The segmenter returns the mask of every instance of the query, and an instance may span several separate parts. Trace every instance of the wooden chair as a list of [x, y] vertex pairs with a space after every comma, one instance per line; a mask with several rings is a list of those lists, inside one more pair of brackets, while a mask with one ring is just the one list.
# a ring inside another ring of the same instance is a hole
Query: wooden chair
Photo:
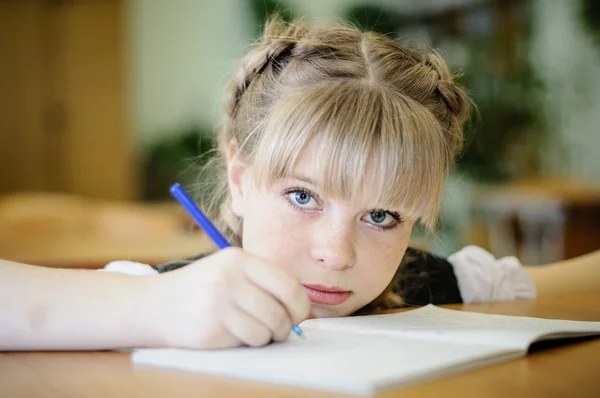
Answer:
[[600, 189], [589, 184], [563, 179], [541, 179], [518, 182], [485, 190], [478, 198], [475, 205], [475, 225], [471, 234], [471, 240], [485, 247], [498, 256], [513, 255], [519, 257], [523, 263], [532, 265], [549, 263], [586, 254], [600, 248]]

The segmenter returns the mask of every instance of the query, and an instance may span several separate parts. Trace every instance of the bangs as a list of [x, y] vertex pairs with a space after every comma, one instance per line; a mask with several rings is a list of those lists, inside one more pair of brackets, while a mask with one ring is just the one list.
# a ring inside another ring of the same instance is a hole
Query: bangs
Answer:
[[448, 150], [444, 148], [441, 128], [429, 111], [409, 98], [386, 88], [373, 87], [367, 81], [342, 81], [315, 87], [295, 88], [293, 95], [283, 95], [273, 106], [273, 110], [263, 127], [265, 131], [252, 156], [255, 181], [263, 186], [271, 184], [279, 179], [291, 177], [300, 158], [310, 146], [316, 173], [310, 177], [318, 180], [324, 195], [352, 202], [371, 203], [378, 208], [400, 210], [402, 215], [422, 222], [430, 231], [434, 228], [448, 166], [450, 162]]

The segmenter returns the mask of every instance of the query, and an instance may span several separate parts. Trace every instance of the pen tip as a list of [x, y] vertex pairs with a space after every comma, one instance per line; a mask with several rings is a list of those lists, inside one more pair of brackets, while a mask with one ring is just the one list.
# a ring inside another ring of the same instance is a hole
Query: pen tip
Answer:
[[304, 337], [304, 334], [302, 330], [297, 326], [293, 326], [292, 328], [293, 330], [298, 336], [303, 337]]

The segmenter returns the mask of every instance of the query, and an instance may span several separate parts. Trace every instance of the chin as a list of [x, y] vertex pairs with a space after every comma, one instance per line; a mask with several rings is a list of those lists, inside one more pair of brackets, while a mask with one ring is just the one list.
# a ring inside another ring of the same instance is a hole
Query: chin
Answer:
[[313, 303], [311, 311], [313, 318], [321, 318], [342, 317], [347, 316], [353, 313], [355, 311], [345, 306], [337, 308], [334, 306], [329, 306], [321, 304], [317, 304]]

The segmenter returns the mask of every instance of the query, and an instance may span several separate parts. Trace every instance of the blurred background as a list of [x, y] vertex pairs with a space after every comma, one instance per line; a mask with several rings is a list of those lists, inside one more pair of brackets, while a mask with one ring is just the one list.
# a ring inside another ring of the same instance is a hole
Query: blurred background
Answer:
[[206, 160], [222, 121], [222, 92], [246, 47], [258, 37], [265, 17], [276, 10], [287, 19], [302, 17], [309, 22], [347, 22], [387, 34], [408, 45], [437, 48], [462, 76], [478, 108], [466, 128], [467, 146], [450, 178], [436, 236], [417, 228], [413, 237], [414, 244], [445, 256], [468, 244], [479, 244], [497, 256], [516, 255], [526, 264], [537, 265], [580, 255], [600, 248], [600, 2], [590, 0], [178, 0], [0, 0], [0, 258], [47, 265], [97, 268], [114, 259], [131, 259], [154, 264], [210, 249], [210, 244], [194, 227], [184, 212], [169, 198], [168, 187], [178, 180], [198, 196], [205, 194], [197, 185], [197, 170]]

